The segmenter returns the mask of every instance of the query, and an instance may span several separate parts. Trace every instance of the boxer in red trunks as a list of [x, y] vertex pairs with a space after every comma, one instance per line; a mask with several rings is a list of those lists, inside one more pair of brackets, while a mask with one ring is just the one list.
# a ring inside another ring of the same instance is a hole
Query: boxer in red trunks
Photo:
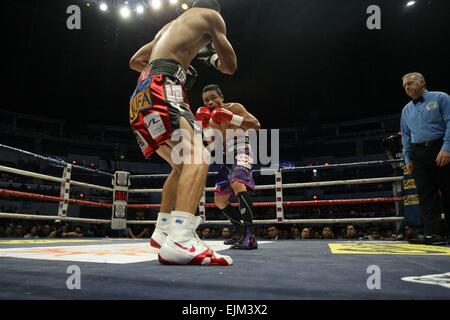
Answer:
[[[221, 164], [216, 184], [215, 195], [214, 199], [216, 204], [233, 225], [235, 235], [230, 239], [225, 240], [224, 244], [230, 244], [232, 249], [242, 249], [246, 250], [257, 249], [257, 243], [253, 229], [253, 206], [249, 191], [255, 190], [255, 184], [252, 175], [252, 166], [253, 160], [249, 141], [248, 130], [260, 130], [260, 122], [239, 103], [224, 103], [224, 98], [221, 89], [216, 85], [208, 85], [203, 90], [202, 97], [205, 107], [200, 107], [196, 113], [196, 118], [201, 122], [204, 129], [210, 124], [212, 128], [219, 129], [223, 137], [225, 154], [226, 159], [232, 159], [232, 163]], [[238, 198], [239, 208], [235, 208], [230, 205], [229, 199], [233, 194]]]
[[[211, 65], [224, 74], [233, 74], [237, 67], [237, 60], [233, 49], [226, 37], [226, 25], [220, 14], [220, 7], [216, 0], [197, 0], [190, 9], [163, 27], [151, 42], [139, 49], [130, 60], [130, 67], [141, 73], [135, 90], [130, 100], [130, 122], [144, 156], [148, 158], [155, 152], [171, 164], [173, 170], [164, 184], [161, 207], [153, 237], [153, 246], [160, 247], [159, 262], [165, 264], [218, 265], [232, 265], [232, 259], [228, 256], [219, 255], [205, 245], [195, 237], [195, 229], [199, 224], [195, 216], [200, 198], [205, 186], [209, 163], [202, 143], [195, 142], [194, 130], [198, 127], [188, 105], [187, 92], [189, 85], [189, 74], [196, 75], [190, 65], [192, 60], [196, 57]], [[190, 150], [191, 154], [179, 164], [175, 164], [171, 151], [177, 145], [170, 138], [176, 129], [182, 129], [190, 135], [181, 141], [184, 150]], [[185, 160], [191, 158], [198, 154], [204, 155], [200, 164]]]

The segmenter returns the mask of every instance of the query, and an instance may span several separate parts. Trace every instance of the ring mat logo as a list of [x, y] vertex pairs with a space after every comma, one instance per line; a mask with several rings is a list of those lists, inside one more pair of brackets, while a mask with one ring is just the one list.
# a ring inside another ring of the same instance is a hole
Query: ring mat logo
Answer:
[[401, 280], [409, 282], [421, 283], [424, 284], [439, 285], [450, 289], [450, 272], [446, 272], [448, 273], [440, 274], [436, 274], [417, 276], [410, 276], [401, 278]]
[[346, 243], [330, 243], [329, 245], [330, 249], [333, 254], [385, 254], [408, 255], [429, 255], [450, 256], [450, 247], [441, 246], [443, 247], [423, 245], [409, 244], [383, 243], [375, 243], [350, 242]]

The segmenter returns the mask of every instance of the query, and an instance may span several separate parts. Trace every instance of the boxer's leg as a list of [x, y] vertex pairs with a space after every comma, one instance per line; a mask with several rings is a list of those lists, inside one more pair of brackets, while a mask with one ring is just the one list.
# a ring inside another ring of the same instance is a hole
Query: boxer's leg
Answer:
[[247, 190], [247, 186], [244, 182], [248, 183], [253, 189], [252, 180], [247, 177], [251, 176], [251, 170], [247, 170], [241, 171], [238, 167], [233, 169], [231, 186], [235, 193], [238, 199], [239, 203], [239, 213], [241, 214], [244, 226], [244, 233], [239, 242], [231, 247], [233, 249], [244, 249], [246, 250], [257, 249], [257, 243], [256, 239], [254, 235], [253, 226], [253, 204], [250, 196]]
[[[201, 135], [195, 135], [192, 127], [184, 117], [180, 117], [180, 128], [189, 132], [190, 137], [190, 141], [186, 141], [183, 138], [182, 144], [190, 144], [190, 146], [183, 149], [184, 150], [190, 150], [190, 157], [186, 158], [188, 159], [187, 163], [183, 163], [183, 167], [180, 176], [177, 188], [177, 197], [175, 205], [175, 210], [178, 211], [188, 212], [194, 215], [197, 210], [200, 199], [205, 187], [209, 164], [210, 159], [209, 159], [204, 147]], [[195, 163], [194, 159], [194, 155], [201, 155], [201, 163]]]
[[170, 220], [170, 213], [175, 209], [176, 194], [176, 190], [182, 167], [183, 166], [174, 164], [171, 158], [171, 149], [168, 145], [162, 144], [157, 151], [158, 155], [165, 160], [171, 165], [172, 169], [163, 186], [161, 203], [160, 212], [159, 211], [156, 225], [150, 241], [151, 246], [155, 248], [160, 248], [165, 241], [169, 232]]
[[215, 203], [225, 216], [229, 219], [233, 226], [233, 231], [230, 239], [225, 239], [224, 244], [228, 245], [232, 245], [238, 242], [244, 230], [242, 221], [241, 220], [241, 215], [238, 208], [231, 206], [229, 202], [229, 198], [231, 194], [221, 194], [215, 193], [214, 199]]
[[[201, 135], [195, 135], [192, 127], [184, 117], [180, 117], [179, 127], [189, 133], [191, 139], [182, 139], [181, 144], [185, 144], [183, 150], [190, 150], [190, 157], [191, 161], [184, 161], [178, 183], [175, 208], [171, 215], [169, 234], [158, 255], [159, 261], [164, 264], [218, 265], [225, 266], [232, 264], [232, 259], [227, 256], [223, 256], [218, 254], [197, 240], [195, 236], [195, 229], [198, 225], [195, 213], [198, 207], [199, 201], [205, 187], [206, 180], [209, 164], [209, 160], [203, 146], [201, 139]], [[193, 161], [195, 153], [199, 154], [202, 159], [201, 163], [196, 163]], [[174, 147], [172, 141], [170, 146]], [[189, 159], [189, 157], [184, 157], [184, 159]], [[188, 149], [186, 145], [189, 144]]]
[[174, 210], [175, 206], [176, 198], [176, 191], [178, 183], [183, 166], [182, 164], [177, 165], [173, 163], [171, 156], [171, 148], [167, 145], [163, 144], [165, 145], [161, 145], [157, 151], [158, 155], [165, 160], [170, 164], [172, 169], [163, 186], [162, 196], [161, 203], [160, 211], [163, 212], [169, 213]]

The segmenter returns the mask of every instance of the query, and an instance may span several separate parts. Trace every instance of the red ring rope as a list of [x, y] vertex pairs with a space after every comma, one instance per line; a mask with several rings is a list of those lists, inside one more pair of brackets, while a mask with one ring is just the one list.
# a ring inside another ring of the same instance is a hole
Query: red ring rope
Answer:
[[[399, 202], [403, 201], [403, 197], [384, 197], [380, 198], [371, 198], [349, 199], [325, 200], [299, 201], [283, 201], [283, 207], [319, 206], [324, 205], [347, 205], [371, 203], [386, 203]], [[64, 198], [39, 194], [30, 193], [4, 189], [0, 189], [0, 195], [29, 198], [32, 199], [52, 201], [65, 201]], [[67, 199], [68, 203], [73, 203], [91, 206], [112, 208], [112, 204], [85, 200], [73, 199]], [[128, 208], [139, 208], [144, 209], [155, 208], [159, 208], [160, 204], [128, 204]], [[256, 202], [252, 204], [256, 207], [272, 207], [276, 206], [276, 202]], [[212, 203], [207, 203], [204, 207], [211, 208], [218, 206]], [[238, 203], [232, 203], [231, 206], [238, 206]]]

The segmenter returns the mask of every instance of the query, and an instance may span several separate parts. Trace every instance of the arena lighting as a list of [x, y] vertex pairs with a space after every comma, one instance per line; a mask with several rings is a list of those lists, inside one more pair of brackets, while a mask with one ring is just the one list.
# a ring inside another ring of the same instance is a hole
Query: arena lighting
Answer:
[[120, 9], [120, 15], [124, 18], [128, 18], [130, 14], [130, 11], [128, 7], [126, 6], [122, 6]]
[[170, 4], [174, 5], [178, 3], [178, 0], [169, 0]]
[[160, 8], [161, 8], [162, 4], [161, 0], [151, 0], [150, 3], [151, 7], [156, 10]]
[[99, 6], [99, 7], [101, 11], [105, 11], [109, 8], [108, 7], [106, 3], [101, 3]]
[[181, 6], [181, 7], [183, 10], [187, 10], [188, 9], [188, 5], [185, 3], [184, 2]]
[[138, 5], [136, 8], [136, 12], [139, 14], [142, 14], [144, 11], [144, 7], [142, 5]]
[[408, 1], [406, 5], [407, 6], [409, 7], [414, 5], [416, 2], [417, 1]]

